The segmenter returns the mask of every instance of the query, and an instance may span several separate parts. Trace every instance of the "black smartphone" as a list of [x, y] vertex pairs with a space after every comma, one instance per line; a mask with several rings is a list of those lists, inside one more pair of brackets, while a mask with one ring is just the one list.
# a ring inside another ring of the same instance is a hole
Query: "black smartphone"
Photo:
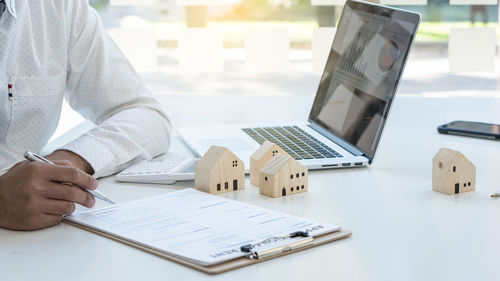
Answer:
[[472, 137], [489, 139], [498, 140], [500, 139], [500, 125], [496, 124], [483, 123], [479, 122], [461, 121], [455, 121], [438, 127], [438, 132], [444, 134], [450, 134], [464, 136]]

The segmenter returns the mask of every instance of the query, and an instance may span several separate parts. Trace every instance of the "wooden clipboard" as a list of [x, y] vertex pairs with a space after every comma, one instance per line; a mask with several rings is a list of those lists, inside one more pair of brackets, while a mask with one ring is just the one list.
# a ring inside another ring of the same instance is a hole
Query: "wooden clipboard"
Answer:
[[210, 266], [203, 266], [175, 257], [145, 246], [111, 235], [89, 227], [71, 221], [65, 220], [65, 223], [102, 236], [119, 242], [124, 244], [160, 257], [211, 275], [223, 273], [236, 269], [255, 264], [279, 257], [291, 254], [308, 249], [322, 245], [351, 236], [352, 232], [346, 229], [342, 229], [338, 231], [315, 237], [312, 243], [300, 248], [269, 257], [258, 259], [252, 259], [244, 257], [239, 258], [219, 264]]

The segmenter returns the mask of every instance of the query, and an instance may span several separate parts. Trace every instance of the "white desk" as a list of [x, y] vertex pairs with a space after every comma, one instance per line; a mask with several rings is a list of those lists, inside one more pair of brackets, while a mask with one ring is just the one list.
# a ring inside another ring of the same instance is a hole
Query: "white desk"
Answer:
[[[500, 99], [440, 99], [403, 97], [396, 100], [373, 166], [366, 168], [310, 172], [310, 192], [282, 198], [272, 199], [259, 195], [258, 190], [247, 182], [246, 190], [224, 195], [230, 198], [316, 220], [337, 224], [353, 230], [353, 237], [324, 246], [216, 276], [209, 276], [65, 224], [37, 232], [15, 232], [0, 230], [0, 280], [198, 280], [203, 278], [221, 280], [452, 280], [500, 280], [500, 200], [491, 199], [490, 194], [500, 189], [498, 162], [500, 158], [500, 142], [440, 135], [435, 131], [438, 125], [456, 119], [486, 121], [500, 123]], [[313, 97], [191, 96], [162, 96], [161, 100], [178, 126], [246, 122], [271, 120], [302, 119], [307, 115]], [[448, 196], [431, 191], [431, 159], [441, 146], [459, 149], [477, 165], [477, 191], [466, 194]], [[112, 177], [101, 180], [101, 190], [119, 202], [123, 202], [187, 187], [193, 183], [182, 183], [174, 186], [117, 184]], [[189, 153], [179, 140], [175, 138], [173, 148], [181, 153]], [[257, 108], [260, 113], [256, 114], [250, 110]]]

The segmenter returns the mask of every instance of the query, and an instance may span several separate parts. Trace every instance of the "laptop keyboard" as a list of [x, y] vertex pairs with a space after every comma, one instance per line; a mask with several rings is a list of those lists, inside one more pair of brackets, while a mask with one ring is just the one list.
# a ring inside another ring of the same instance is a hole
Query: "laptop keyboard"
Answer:
[[247, 134], [260, 144], [267, 140], [276, 144], [286, 151], [289, 155], [297, 160], [306, 159], [340, 158], [342, 155], [315, 138], [297, 126], [286, 126], [284, 127], [273, 127], [251, 128], [247, 128], [241, 129]]

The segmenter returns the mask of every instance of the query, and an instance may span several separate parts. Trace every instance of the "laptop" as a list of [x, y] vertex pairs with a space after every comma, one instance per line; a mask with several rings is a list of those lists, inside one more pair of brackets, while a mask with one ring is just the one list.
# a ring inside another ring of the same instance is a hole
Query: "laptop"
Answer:
[[250, 155], [266, 140], [277, 144], [293, 157], [310, 169], [320, 169], [365, 166], [372, 163], [413, 42], [420, 22], [420, 14], [372, 3], [359, 1], [346, 1], [326, 65], [307, 121], [299, 123], [220, 126], [182, 128], [178, 130], [182, 139], [198, 156], [202, 156], [212, 144], [227, 147], [243, 160], [248, 168]]

